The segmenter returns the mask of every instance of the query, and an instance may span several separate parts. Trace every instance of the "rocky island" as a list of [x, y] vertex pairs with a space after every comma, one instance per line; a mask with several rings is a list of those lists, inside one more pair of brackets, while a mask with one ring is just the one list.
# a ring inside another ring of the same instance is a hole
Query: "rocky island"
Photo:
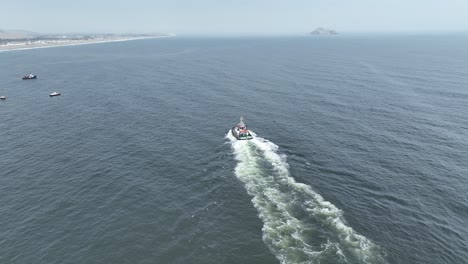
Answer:
[[334, 35], [338, 34], [337, 31], [336, 31], [332, 29], [328, 29], [323, 27], [319, 27], [317, 28], [311, 32], [310, 31], [310, 35]]

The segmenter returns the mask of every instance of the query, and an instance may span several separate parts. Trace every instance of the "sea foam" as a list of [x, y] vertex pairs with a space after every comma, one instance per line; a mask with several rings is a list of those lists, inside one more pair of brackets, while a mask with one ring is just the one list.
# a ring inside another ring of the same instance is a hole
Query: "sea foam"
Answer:
[[290, 176], [289, 167], [285, 155], [278, 154], [278, 146], [271, 142], [255, 135], [254, 140], [238, 141], [229, 132], [226, 137], [230, 140], [231, 145], [238, 163], [235, 169], [235, 175], [243, 182], [248, 193], [253, 197], [252, 202], [264, 224], [263, 229], [263, 240], [269, 248], [282, 263], [385, 263], [381, 249], [364, 236], [358, 234], [347, 224], [343, 217], [343, 212], [331, 203], [325, 200], [308, 185], [296, 182], [294, 178]]

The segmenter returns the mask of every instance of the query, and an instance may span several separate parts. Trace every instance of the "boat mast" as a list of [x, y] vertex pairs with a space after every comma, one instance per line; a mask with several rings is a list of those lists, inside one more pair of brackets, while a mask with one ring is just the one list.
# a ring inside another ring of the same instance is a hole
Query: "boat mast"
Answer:
[[239, 127], [245, 129], [246, 129], [246, 126], [243, 121], [243, 117], [241, 115], [240, 120], [240, 122], [238, 124]]

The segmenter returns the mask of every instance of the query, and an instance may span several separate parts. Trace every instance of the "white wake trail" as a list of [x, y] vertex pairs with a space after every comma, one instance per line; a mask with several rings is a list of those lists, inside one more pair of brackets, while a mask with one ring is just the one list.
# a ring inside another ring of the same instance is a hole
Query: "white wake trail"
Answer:
[[248, 194], [252, 196], [252, 202], [264, 224], [263, 229], [263, 240], [271, 250], [282, 263], [385, 263], [379, 248], [366, 238], [358, 234], [346, 224], [341, 211], [332, 204], [324, 199], [307, 185], [295, 181], [289, 174], [289, 167], [285, 156], [277, 153], [278, 146], [269, 141], [256, 136], [251, 140], [236, 140], [229, 131], [226, 137], [230, 140], [238, 164], [235, 169], [235, 175], [244, 183]]

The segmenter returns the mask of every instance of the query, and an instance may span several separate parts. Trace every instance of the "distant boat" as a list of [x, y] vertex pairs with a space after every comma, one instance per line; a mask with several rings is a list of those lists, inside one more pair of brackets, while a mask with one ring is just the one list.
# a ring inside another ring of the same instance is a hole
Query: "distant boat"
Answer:
[[0, 96], [0, 100], [6, 100], [6, 96]]
[[52, 92], [50, 95], [50, 97], [58, 96], [62, 95], [60, 93], [56, 92]]
[[21, 78], [24, 80], [36, 79], [37, 77], [38, 76], [30, 73], [30, 74]]
[[251, 133], [247, 128], [243, 121], [243, 117], [240, 117], [240, 122], [235, 126], [231, 129], [232, 135], [238, 139], [239, 140], [248, 140], [253, 139], [253, 137]]

